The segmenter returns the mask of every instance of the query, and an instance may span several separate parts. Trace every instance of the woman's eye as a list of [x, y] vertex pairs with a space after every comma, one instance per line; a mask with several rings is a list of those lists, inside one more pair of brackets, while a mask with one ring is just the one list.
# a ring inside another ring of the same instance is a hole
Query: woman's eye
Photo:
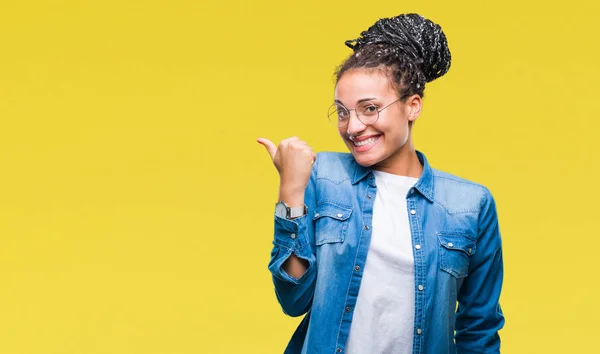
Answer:
[[343, 109], [338, 109], [338, 115], [339, 119], [344, 119], [348, 117], [349, 116], [349, 112], [347, 110]]
[[373, 105], [369, 105], [363, 108], [363, 112], [367, 114], [373, 114], [377, 112], [377, 106]]

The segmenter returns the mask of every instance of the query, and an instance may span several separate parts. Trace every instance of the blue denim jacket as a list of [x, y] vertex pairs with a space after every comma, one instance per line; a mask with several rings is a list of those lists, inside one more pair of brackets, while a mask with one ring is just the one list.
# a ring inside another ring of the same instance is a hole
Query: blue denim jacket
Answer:
[[[505, 322], [499, 303], [503, 274], [501, 242], [494, 199], [486, 187], [432, 168], [423, 153], [416, 151], [424, 172], [407, 195], [407, 207], [413, 246], [415, 278], [415, 305], [413, 353], [441, 354], [450, 353], [498, 353], [500, 345], [499, 331]], [[376, 188], [376, 181], [371, 169], [360, 166], [350, 153], [318, 153], [305, 194], [305, 200], [309, 214], [290, 221], [276, 216], [273, 247], [269, 264], [277, 298], [284, 312], [291, 316], [306, 315], [289, 342], [285, 353], [344, 353], [372, 233], [371, 225]], [[282, 265], [292, 252], [297, 256], [308, 261], [308, 269], [298, 280], [283, 271]]]

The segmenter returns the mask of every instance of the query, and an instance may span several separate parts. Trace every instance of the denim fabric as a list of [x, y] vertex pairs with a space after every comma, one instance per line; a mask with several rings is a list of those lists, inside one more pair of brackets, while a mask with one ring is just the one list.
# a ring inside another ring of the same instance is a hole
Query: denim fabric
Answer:
[[[499, 331], [505, 322], [499, 303], [503, 274], [502, 249], [495, 202], [490, 192], [486, 187], [432, 168], [422, 152], [416, 151], [424, 172], [406, 197], [413, 246], [415, 279], [415, 305], [413, 353], [439, 354], [452, 353], [498, 353], [500, 345]], [[376, 181], [371, 170], [357, 164], [351, 154], [343, 153], [321, 152], [317, 156], [305, 194], [308, 215], [289, 220], [275, 216], [274, 241], [268, 268], [272, 274], [276, 296], [284, 312], [291, 316], [306, 315], [293, 335], [284, 353], [344, 353], [370, 242], [374, 200], [376, 195]], [[292, 253], [308, 261], [308, 270], [298, 279], [292, 278], [281, 266]]]

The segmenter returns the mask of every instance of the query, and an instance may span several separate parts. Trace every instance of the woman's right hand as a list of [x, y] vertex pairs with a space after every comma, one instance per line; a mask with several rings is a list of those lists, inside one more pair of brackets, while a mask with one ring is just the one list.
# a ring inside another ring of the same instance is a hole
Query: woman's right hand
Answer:
[[280, 176], [280, 199], [285, 200], [284, 195], [303, 195], [310, 177], [312, 166], [316, 159], [316, 155], [310, 146], [305, 142], [296, 137], [291, 137], [281, 141], [277, 146], [267, 138], [261, 138], [257, 139], [258, 143], [262, 144], [268, 152]]

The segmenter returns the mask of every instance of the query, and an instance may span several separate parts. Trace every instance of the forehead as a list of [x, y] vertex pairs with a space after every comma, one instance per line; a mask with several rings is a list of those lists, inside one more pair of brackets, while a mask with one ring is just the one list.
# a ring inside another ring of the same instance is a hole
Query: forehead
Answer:
[[377, 70], [353, 69], [344, 73], [337, 83], [335, 90], [335, 98], [345, 104], [349, 104], [354, 103], [359, 100], [366, 97], [380, 98], [394, 96], [395, 92], [387, 76], [382, 72]]

